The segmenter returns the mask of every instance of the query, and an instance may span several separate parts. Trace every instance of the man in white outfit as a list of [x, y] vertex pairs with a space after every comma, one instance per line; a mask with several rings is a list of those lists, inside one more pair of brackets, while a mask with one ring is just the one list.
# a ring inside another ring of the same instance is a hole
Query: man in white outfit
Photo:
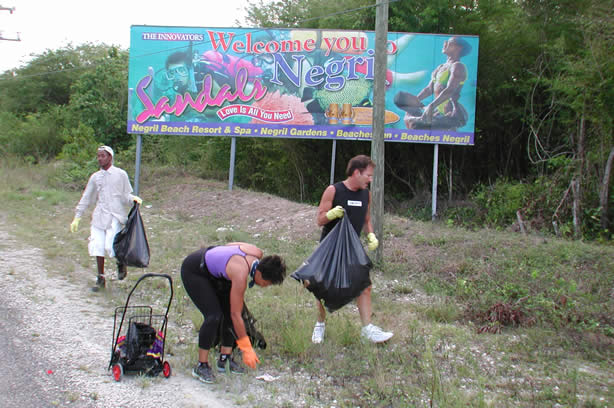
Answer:
[[[127, 174], [123, 169], [113, 166], [114, 151], [108, 146], [100, 146], [97, 151], [97, 159], [101, 169], [91, 175], [81, 198], [75, 210], [75, 216], [69, 228], [72, 233], [77, 231], [82, 214], [92, 203], [96, 203], [92, 216], [88, 248], [90, 256], [96, 257], [98, 273], [96, 283], [92, 290], [96, 292], [105, 288], [104, 265], [106, 252], [110, 257], [115, 257], [113, 243], [115, 236], [123, 227], [127, 219], [128, 212], [126, 207], [133, 201], [141, 205], [142, 199], [132, 194], [133, 190]], [[118, 279], [124, 279], [127, 272], [126, 265], [118, 263]]]

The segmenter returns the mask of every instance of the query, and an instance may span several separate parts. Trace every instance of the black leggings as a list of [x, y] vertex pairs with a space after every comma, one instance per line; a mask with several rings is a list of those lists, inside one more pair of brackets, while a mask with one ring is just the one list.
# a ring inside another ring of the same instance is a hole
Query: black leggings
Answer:
[[181, 267], [181, 276], [185, 290], [195, 305], [203, 315], [204, 321], [199, 330], [199, 337], [198, 344], [200, 349], [208, 350], [217, 344], [219, 332], [223, 347], [233, 347], [235, 340], [230, 313], [230, 282], [226, 281], [226, 288], [218, 288], [215, 283], [216, 279], [211, 276], [205, 265], [201, 268], [204, 255], [207, 249], [200, 249], [187, 256], [184, 260]]

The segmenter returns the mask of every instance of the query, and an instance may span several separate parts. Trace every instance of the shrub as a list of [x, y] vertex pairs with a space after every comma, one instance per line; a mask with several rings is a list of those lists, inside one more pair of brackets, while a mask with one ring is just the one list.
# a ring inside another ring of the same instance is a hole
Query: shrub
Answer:
[[49, 112], [29, 114], [22, 122], [14, 122], [12, 129], [7, 129], [6, 138], [7, 143], [5, 148], [7, 153], [21, 157], [32, 163], [38, 163], [46, 161], [53, 158], [61, 151], [63, 144], [63, 139], [60, 133], [60, 125], [61, 119], [57, 116], [61, 116], [59, 110], [53, 110]]
[[487, 225], [495, 227], [503, 227], [512, 224], [516, 219], [516, 212], [524, 207], [527, 202], [530, 195], [530, 186], [522, 183], [516, 183], [502, 179], [496, 181], [494, 185], [488, 186], [482, 184], [477, 187], [471, 195], [483, 216], [483, 220]]
[[97, 169], [96, 152], [98, 144], [94, 138], [94, 131], [88, 125], [80, 124], [78, 128], [64, 131], [63, 137], [66, 142], [58, 156], [61, 160], [60, 169], [57, 173], [54, 182], [72, 189], [82, 189], [91, 174]]

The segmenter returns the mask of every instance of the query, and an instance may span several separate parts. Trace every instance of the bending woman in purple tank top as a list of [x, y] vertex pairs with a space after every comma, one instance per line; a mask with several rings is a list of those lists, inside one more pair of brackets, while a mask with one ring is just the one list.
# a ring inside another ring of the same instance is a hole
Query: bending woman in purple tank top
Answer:
[[228, 363], [232, 372], [241, 372], [245, 370], [231, 359], [231, 355], [235, 340], [242, 353], [244, 363], [254, 369], [259, 361], [249, 340], [242, 316], [245, 292], [250, 278], [249, 288], [255, 285], [266, 287], [272, 284], [282, 284], [285, 277], [286, 269], [283, 259], [277, 255], [263, 257], [263, 251], [252, 244], [241, 242], [234, 242], [221, 246], [216, 246], [198, 250], [187, 256], [181, 265], [181, 275], [185, 290], [204, 317], [204, 321], [199, 330], [199, 340], [198, 363], [193, 372], [193, 376], [208, 384], [214, 381], [213, 372], [208, 362], [209, 350], [214, 344], [221, 329], [221, 354], [217, 364], [218, 371], [225, 371]]

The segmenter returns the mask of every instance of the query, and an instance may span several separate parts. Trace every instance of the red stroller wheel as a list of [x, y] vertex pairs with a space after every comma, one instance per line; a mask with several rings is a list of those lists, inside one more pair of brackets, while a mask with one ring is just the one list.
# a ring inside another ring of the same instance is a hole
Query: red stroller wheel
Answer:
[[164, 362], [163, 364], [163, 368], [162, 372], [164, 377], [167, 378], [169, 378], [170, 377], [172, 372], [170, 364], [168, 362]]
[[122, 365], [118, 363], [118, 364], [113, 365], [112, 369], [112, 373], [115, 380], [119, 382], [120, 381], [123, 374], [123, 369]]

